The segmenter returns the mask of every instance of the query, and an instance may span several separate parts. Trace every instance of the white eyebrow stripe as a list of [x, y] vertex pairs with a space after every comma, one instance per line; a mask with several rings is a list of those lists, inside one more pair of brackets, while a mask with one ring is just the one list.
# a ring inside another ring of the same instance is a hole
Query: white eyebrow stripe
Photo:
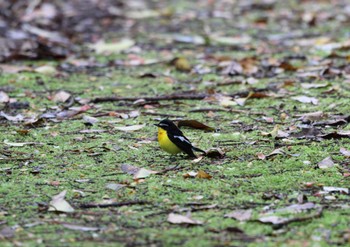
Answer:
[[178, 138], [179, 139], [183, 142], [188, 142], [186, 143], [191, 144], [185, 137], [181, 136], [174, 136], [174, 138]]
[[159, 126], [168, 126], [168, 124], [162, 123], [160, 123]]

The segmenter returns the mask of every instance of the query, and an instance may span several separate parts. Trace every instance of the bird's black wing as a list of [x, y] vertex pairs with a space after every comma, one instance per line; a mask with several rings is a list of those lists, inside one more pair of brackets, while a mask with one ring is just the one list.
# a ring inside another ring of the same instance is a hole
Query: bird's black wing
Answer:
[[191, 143], [183, 134], [180, 130], [175, 130], [177, 131], [171, 131], [171, 133], [168, 132], [167, 134], [169, 139], [180, 149], [191, 157], [197, 158], [195, 157], [198, 157], [194, 154], [192, 149], [194, 148]]

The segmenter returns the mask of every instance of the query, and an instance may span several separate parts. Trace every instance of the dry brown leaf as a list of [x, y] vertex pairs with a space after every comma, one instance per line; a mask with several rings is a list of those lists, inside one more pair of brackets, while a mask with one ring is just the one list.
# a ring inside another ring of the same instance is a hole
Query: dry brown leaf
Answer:
[[179, 128], [180, 127], [185, 126], [197, 129], [201, 129], [209, 131], [214, 131], [215, 129], [204, 124], [196, 120], [179, 120], [177, 124]]
[[202, 170], [199, 170], [196, 176], [197, 178], [206, 179], [211, 179], [212, 177], [211, 175]]

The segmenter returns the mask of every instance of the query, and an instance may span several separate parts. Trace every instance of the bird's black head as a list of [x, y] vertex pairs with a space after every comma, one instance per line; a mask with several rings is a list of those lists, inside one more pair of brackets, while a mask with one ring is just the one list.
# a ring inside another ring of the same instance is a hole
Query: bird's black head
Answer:
[[157, 126], [165, 130], [178, 129], [178, 128], [171, 120], [165, 119], [161, 121], [157, 124], [154, 124]]

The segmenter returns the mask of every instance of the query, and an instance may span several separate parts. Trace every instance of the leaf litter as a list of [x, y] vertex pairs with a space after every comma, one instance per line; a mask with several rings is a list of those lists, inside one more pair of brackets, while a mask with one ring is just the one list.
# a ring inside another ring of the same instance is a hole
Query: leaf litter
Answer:
[[[242, 246], [242, 241], [285, 241], [285, 233], [272, 230], [296, 222], [292, 230], [312, 243], [318, 236], [311, 219], [320, 218], [321, 223], [332, 213], [335, 224], [330, 238], [318, 238], [317, 244], [346, 243], [344, 239], [335, 237], [344, 226], [337, 218], [338, 210], [329, 211], [330, 203], [347, 205], [344, 199], [348, 194], [347, 166], [348, 158], [347, 142], [349, 135], [346, 103], [350, 73], [348, 61], [349, 42], [333, 26], [343, 27], [348, 21], [348, 9], [343, 1], [313, 5], [304, 0], [293, 8], [288, 1], [282, 7], [275, 1], [224, 3], [200, 2], [173, 9], [165, 3], [150, 3], [146, 1], [130, 1], [82, 2], [74, 0], [65, 3], [36, 1], [32, 3], [18, 3], [12, 8], [6, 0], [0, 4], [3, 11], [0, 61], [7, 63], [0, 65], [4, 82], [0, 86], [0, 121], [4, 130], [4, 148], [0, 152], [0, 160], [9, 162], [1, 172], [7, 179], [3, 188], [10, 188], [11, 174], [20, 177], [39, 163], [48, 163], [40, 173], [41, 178], [49, 177], [49, 185], [56, 188], [63, 186], [70, 188], [70, 175], [77, 181], [83, 181], [80, 188], [71, 188], [74, 193], [73, 201], [81, 204], [81, 212], [65, 216], [70, 223], [57, 222], [68, 229], [81, 231], [82, 237], [92, 238], [83, 232], [106, 230], [102, 225], [108, 225], [105, 239], [93, 233], [94, 240], [101, 242], [119, 238], [115, 232], [135, 237], [136, 220], [142, 219], [142, 233], [153, 225], [165, 220], [162, 215], [167, 214], [169, 223], [202, 226], [206, 221], [207, 236], [198, 238], [191, 229], [187, 228], [196, 243], [204, 245], [218, 245], [218, 238], [230, 245]], [[177, 155], [169, 158], [157, 148], [155, 133], [145, 125], [159, 117], [180, 117], [179, 126], [217, 132], [212, 135], [189, 131], [190, 135], [199, 135], [208, 154], [190, 162]], [[236, 226], [224, 227], [215, 223], [223, 215], [222, 208], [238, 208], [230, 202], [248, 210], [236, 210], [225, 215], [228, 224], [248, 224], [263, 238], [251, 238]], [[205, 221], [198, 221], [188, 215], [168, 214], [173, 207], [185, 208], [181, 195], [185, 195], [204, 204], [190, 207]], [[50, 201], [50, 210], [65, 212], [73, 211], [62, 192]], [[291, 204], [289, 192], [307, 193], [308, 203]], [[168, 239], [173, 245], [175, 240], [185, 244], [183, 227], [167, 226], [172, 231], [176, 228], [176, 236]], [[44, 201], [40, 181], [33, 185], [20, 191], [28, 191]], [[260, 215], [259, 221], [274, 225], [260, 227], [253, 219], [252, 212], [267, 212], [277, 215]], [[0, 232], [1, 237], [18, 237], [13, 228], [4, 227]], [[20, 150], [33, 150], [36, 156], [28, 160], [20, 160]], [[16, 204], [5, 201], [4, 207], [12, 216], [17, 215]], [[95, 152], [89, 147], [102, 139], [105, 151]], [[158, 245], [165, 244], [150, 238], [139, 244]], [[164, 163], [173, 165], [158, 172], [142, 167], [164, 167]], [[122, 172], [115, 172], [115, 165], [129, 162], [139, 166], [121, 165]], [[274, 210], [268, 210], [258, 203], [262, 198]], [[56, 169], [54, 173], [64, 179], [50, 178], [52, 164]], [[246, 139], [232, 138], [232, 133], [244, 133]], [[183, 179], [178, 171], [185, 169], [185, 176], [201, 179]], [[86, 44], [95, 54], [83, 49], [75, 44]], [[206, 213], [213, 199], [216, 203], [215, 210]], [[102, 208], [108, 208], [104, 218], [97, 218]], [[291, 180], [292, 175], [294, 184], [288, 184], [288, 193], [283, 186]], [[140, 216], [140, 211], [154, 215], [149, 217]], [[318, 196], [326, 206], [320, 210]], [[335, 165], [342, 175], [333, 174]], [[313, 163], [323, 170], [310, 168]], [[321, 224], [316, 227], [325, 230], [326, 226]], [[282, 32], [286, 27], [294, 31]], [[242, 34], [227, 31], [240, 30]], [[97, 211], [84, 211], [94, 207]], [[80, 213], [85, 219], [79, 222]], [[155, 214], [159, 207], [161, 216]], [[103, 203], [88, 203], [96, 200]], [[38, 176], [37, 172], [28, 176]], [[43, 206], [39, 203], [39, 212]]]

